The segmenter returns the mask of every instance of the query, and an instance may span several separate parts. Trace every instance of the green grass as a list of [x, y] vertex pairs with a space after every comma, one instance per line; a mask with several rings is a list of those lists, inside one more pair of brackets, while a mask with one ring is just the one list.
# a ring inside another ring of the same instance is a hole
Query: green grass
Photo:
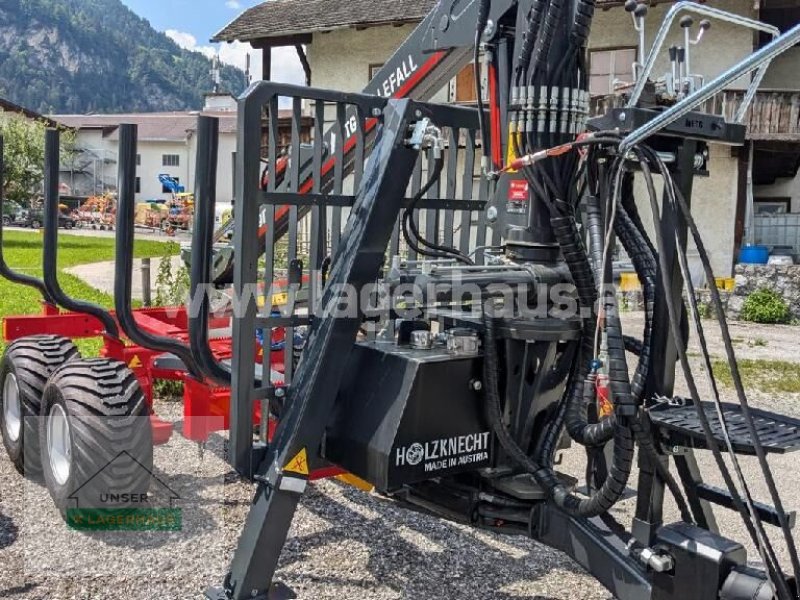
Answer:
[[[84, 264], [114, 260], [114, 239], [60, 235], [58, 257], [59, 281], [64, 292], [69, 296], [98, 304], [109, 309], [113, 302], [112, 297], [93, 288], [77, 278], [61, 271], [64, 269]], [[3, 252], [7, 264], [16, 271], [38, 277], [42, 276], [42, 234], [34, 232], [9, 231], [4, 233]], [[41, 314], [41, 298], [38, 292], [30, 288], [13, 284], [0, 277], [0, 319], [13, 315]], [[140, 241], [135, 242], [134, 258], [157, 257], [178, 254], [179, 246], [172, 242]], [[79, 340], [78, 345], [84, 356], [96, 355], [101, 345], [98, 339]], [[5, 341], [0, 339], [0, 352], [4, 351]]]
[[[776, 393], [800, 393], [800, 365], [796, 363], [772, 360], [738, 359], [738, 366], [745, 389], [752, 388], [765, 392]], [[712, 363], [713, 368], [719, 382], [728, 387], [733, 387], [731, 372], [726, 361], [715, 359]]]

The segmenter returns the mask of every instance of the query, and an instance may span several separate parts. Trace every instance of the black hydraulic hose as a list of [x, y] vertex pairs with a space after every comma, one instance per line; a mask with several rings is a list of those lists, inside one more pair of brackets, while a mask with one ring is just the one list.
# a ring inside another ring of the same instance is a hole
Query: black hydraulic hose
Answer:
[[[709, 286], [712, 301], [720, 328], [734, 384], [748, 431], [750, 436], [772, 500], [789, 553], [795, 578], [800, 581], [800, 560], [786, 513], [762, 444], [759, 438], [738, 368], [732, 341], [723, 310], [720, 295], [715, 285]], [[708, 281], [714, 281], [714, 274], [701, 236], [686, 202], [680, 191], [671, 182], [668, 186], [675, 202], [687, 225], [695, 242]]]
[[614, 457], [608, 476], [600, 489], [588, 498], [582, 498], [569, 492], [549, 466], [542, 466], [528, 456], [514, 440], [503, 421], [502, 402], [500, 397], [498, 375], [500, 366], [497, 356], [495, 324], [487, 309], [484, 313], [485, 336], [484, 353], [484, 378], [486, 385], [487, 410], [492, 428], [500, 444], [514, 462], [532, 474], [547, 493], [549, 498], [560, 508], [572, 515], [584, 517], [596, 516], [606, 512], [617, 503], [624, 493], [633, 463], [634, 445], [630, 430], [623, 426], [618, 426], [614, 438]]
[[440, 158], [435, 161], [434, 169], [427, 183], [420, 189], [404, 212], [402, 220], [402, 225], [404, 237], [410, 248], [418, 254], [431, 257], [455, 259], [467, 265], [474, 265], [473, 261], [454, 248], [436, 244], [423, 238], [413, 218], [413, 213], [419, 202], [424, 196], [440, 179], [444, 166], [444, 160]]
[[[608, 353], [607, 367], [610, 385], [615, 405], [615, 413], [606, 420], [619, 419], [619, 412], [623, 410], [630, 413], [633, 406], [637, 407], [641, 405], [648, 365], [649, 352], [644, 352], [640, 357], [635, 376], [636, 386], [631, 382], [625, 356], [625, 345], [615, 293], [604, 297], [604, 312]], [[674, 498], [684, 521], [692, 522], [691, 512], [678, 484], [667, 468], [658, 457], [649, 427], [641, 421], [638, 414], [629, 414], [628, 423], [642, 451], [647, 455], [662, 481], [664, 481]], [[612, 225], [618, 233], [622, 231], [624, 240], [630, 247], [630, 252], [634, 254], [643, 277], [651, 279], [655, 267], [635, 252], [636, 248], [641, 242], [634, 237], [629, 239], [622, 208], [618, 206], [614, 213], [617, 217]], [[611, 198], [615, 206], [619, 203], [619, 195], [625, 191], [632, 195], [633, 179], [625, 174], [624, 162], [617, 161], [616, 166], [619, 170], [613, 178], [615, 184]], [[594, 386], [591, 375], [585, 384], [584, 407], [595, 400]], [[649, 344], [652, 318], [645, 328], [645, 347]], [[654, 298], [652, 282], [649, 283], [650, 297], [649, 301], [651, 310]], [[598, 275], [602, 278], [608, 269], [608, 265], [603, 264]]]
[[479, 129], [481, 134], [482, 146], [482, 167], [487, 170], [489, 169], [489, 154], [488, 150], [491, 143], [489, 131], [485, 118], [481, 77], [480, 58], [480, 51], [481, 41], [483, 34], [488, 22], [491, 4], [491, 0], [479, 0], [478, 11], [478, 16], [475, 35], [473, 55], [473, 71], [475, 83], [477, 102]]
[[604, 238], [603, 225], [603, 214], [599, 199], [595, 196], [589, 196], [586, 200], [586, 229], [589, 242], [589, 252], [592, 264], [598, 281], [601, 281], [604, 276], [602, 269], [603, 247]]
[[[649, 252], [645, 234], [637, 228], [622, 204], [618, 209], [616, 228], [616, 233], [632, 262], [642, 286], [645, 316], [645, 323], [637, 368], [632, 379], [632, 390], [637, 402], [641, 404], [644, 398], [645, 386], [651, 358], [651, 346], [657, 291], [657, 264], [654, 256]], [[633, 180], [632, 176], [624, 178], [623, 187], [623, 194], [632, 194]]]
[[[769, 546], [760, 542], [761, 539], [767, 540], [766, 534], [758, 514], [754, 511], [749, 512], [740, 496], [712, 432], [708, 418], [701, 404], [698, 390], [691, 369], [686, 351], [681, 344], [677, 344], [678, 355], [687, 385], [696, 408], [699, 421], [703, 430], [707, 446], [711, 451], [725, 483], [753, 541], [758, 548], [774, 582], [779, 588], [779, 593], [784, 599], [791, 597], [776, 557]], [[672, 283], [664, 250], [665, 246], [661, 227], [655, 226], [655, 234], [662, 286], [665, 291], [664, 299], [669, 315], [669, 325], [674, 340], [680, 340], [682, 333], [680, 327], [681, 314], [677, 309], [671, 293]], [[652, 215], [655, 223], [659, 222], [660, 210], [651, 172], [646, 160], [640, 160], [640, 166], [647, 186]], [[662, 172], [665, 178], [669, 179], [669, 171], [665, 168]], [[738, 465], [735, 455], [733, 455], [734, 465]], [[645, 154], [640, 151], [640, 157], [645, 158]], [[749, 493], [745, 486], [745, 493], [749, 498]]]
[[157, 351], [171, 353], [180, 358], [191, 375], [199, 379], [201, 374], [189, 347], [178, 340], [164, 336], [151, 335], [140, 328], [134, 316], [131, 305], [133, 248], [134, 242], [136, 147], [137, 147], [137, 126], [129, 124], [121, 124], [119, 130], [119, 158], [116, 248], [116, 272], [114, 295], [117, 319], [126, 335], [134, 344]]
[[[0, 222], [0, 276], [13, 283], [26, 286], [36, 290], [41, 294], [44, 301], [49, 304], [54, 305], [56, 304], [46, 287], [44, 281], [34, 277], [24, 274], [15, 271], [9, 267], [5, 259], [3, 248], [3, 231], [4, 227], [2, 222]], [[5, 206], [4, 193], [4, 182], [3, 178], [4, 170], [4, 143], [3, 136], [0, 134], [0, 206]]]
[[119, 339], [119, 329], [113, 317], [103, 308], [95, 304], [71, 298], [63, 291], [58, 280], [58, 238], [59, 216], [59, 198], [58, 185], [60, 158], [60, 135], [58, 130], [48, 129], [45, 135], [44, 225], [43, 264], [43, 274], [44, 284], [50, 296], [55, 303], [70, 311], [89, 315], [100, 321], [109, 337]]
[[[585, 381], [589, 371], [589, 364], [594, 356], [593, 340], [595, 327], [592, 319], [584, 319], [581, 351], [578, 366], [568, 386], [565, 419], [567, 431], [572, 439], [585, 446], [597, 446], [605, 444], [613, 437], [615, 428], [615, 418], [611, 416], [597, 423], [588, 423], [584, 392]], [[561, 248], [563, 257], [568, 267], [578, 294], [579, 310], [587, 309], [594, 310], [597, 296], [594, 274], [574, 219], [570, 217], [555, 217], [550, 219], [556, 240]]]
[[209, 347], [209, 314], [210, 306], [209, 291], [212, 268], [214, 221], [216, 201], [218, 148], [219, 146], [218, 119], [201, 115], [198, 119], [195, 198], [195, 220], [192, 241], [192, 257], [190, 279], [190, 295], [189, 338], [192, 354], [203, 374], [221, 385], [230, 387], [232, 379], [231, 371], [216, 360]]
[[588, 40], [590, 33], [596, 5], [596, 0], [578, 0], [571, 35], [572, 43], [576, 48], [580, 48], [584, 47]]
[[[533, 53], [541, 25], [543, 14], [546, 7], [549, 3], [549, 0], [535, 0], [528, 17], [527, 23], [528, 27], [523, 37], [523, 41], [517, 63], [517, 69], [515, 79], [516, 85], [520, 85], [521, 76], [526, 72], [530, 66]], [[527, 84], [523, 80], [522, 85]]]

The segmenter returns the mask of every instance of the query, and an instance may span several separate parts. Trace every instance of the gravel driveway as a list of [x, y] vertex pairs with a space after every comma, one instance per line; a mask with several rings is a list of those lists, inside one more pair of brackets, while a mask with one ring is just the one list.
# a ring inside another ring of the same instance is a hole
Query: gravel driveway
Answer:
[[[77, 533], [66, 529], [42, 486], [21, 480], [2, 451], [0, 461], [0, 597], [15, 599], [83, 599], [156, 600], [202, 598], [202, 589], [221, 582], [248, 510], [253, 487], [236, 479], [222, 459], [225, 440], [216, 436], [203, 452], [177, 434], [172, 441], [156, 450], [155, 474], [179, 495], [184, 527], [180, 533]], [[609, 594], [567, 557], [530, 541], [474, 530], [403, 509], [375, 494], [364, 493], [334, 480], [313, 485], [301, 504], [282, 557], [278, 577], [305, 599], [505, 599], [572, 600], [609, 598]], [[800, 361], [800, 330], [796, 328], [739, 326], [733, 328], [742, 356]], [[800, 495], [795, 482], [800, 481], [800, 464], [790, 456], [771, 460], [788, 510], [800, 507]], [[753, 391], [753, 404], [800, 417], [800, 397], [768, 398]], [[747, 538], [736, 514], [721, 509], [717, 513], [724, 533], [742, 541]], [[756, 463], [751, 459], [742, 460], [758, 499], [768, 500]], [[159, 402], [157, 411], [180, 429], [181, 405]], [[571, 452], [565, 462], [565, 470], [579, 475], [584, 465], [579, 453]], [[630, 516], [634, 502], [628, 499], [616, 508], [617, 518]], [[709, 453], [698, 454], [700, 465], [714, 471]], [[635, 331], [639, 326], [637, 315], [625, 317]], [[676, 515], [670, 501], [665, 510], [668, 521]], [[753, 346], [746, 342], [750, 337], [767, 343]], [[707, 477], [711, 483], [721, 484], [714, 475]]]

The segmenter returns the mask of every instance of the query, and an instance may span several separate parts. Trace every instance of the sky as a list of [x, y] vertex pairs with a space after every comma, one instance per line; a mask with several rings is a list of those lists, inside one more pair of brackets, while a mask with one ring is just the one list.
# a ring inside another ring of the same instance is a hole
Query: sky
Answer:
[[[202, 52], [210, 57], [218, 53], [222, 62], [245, 69], [247, 53], [251, 54], [251, 73], [255, 81], [261, 78], [261, 52], [252, 48], [247, 44], [236, 42], [232, 44], [213, 44], [209, 42], [213, 35], [223, 28], [247, 9], [261, 3], [262, 0], [121, 0], [134, 12], [148, 20], [154, 28], [165, 33], [182, 47]], [[303, 71], [293, 47], [276, 48], [273, 53], [272, 80], [282, 82], [304, 84]]]

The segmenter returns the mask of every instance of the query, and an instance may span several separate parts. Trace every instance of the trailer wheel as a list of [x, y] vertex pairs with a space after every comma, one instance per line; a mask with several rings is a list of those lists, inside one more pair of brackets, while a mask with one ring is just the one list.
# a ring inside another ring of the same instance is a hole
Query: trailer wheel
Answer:
[[40, 449], [38, 427], [35, 420], [40, 414], [40, 407], [44, 389], [51, 374], [62, 365], [80, 357], [78, 350], [72, 341], [62, 337], [50, 335], [24, 337], [9, 345], [0, 364], [0, 429], [6, 450], [16, 469], [22, 474], [35, 475], [41, 472]]
[[51, 496], [65, 518], [69, 507], [88, 508], [123, 508], [147, 496], [153, 464], [153, 444], [148, 405], [137, 378], [124, 363], [107, 359], [92, 359], [73, 362], [64, 366], [53, 374], [45, 389], [42, 401], [42, 417], [39, 421], [39, 433], [42, 445], [42, 460], [45, 483]]

